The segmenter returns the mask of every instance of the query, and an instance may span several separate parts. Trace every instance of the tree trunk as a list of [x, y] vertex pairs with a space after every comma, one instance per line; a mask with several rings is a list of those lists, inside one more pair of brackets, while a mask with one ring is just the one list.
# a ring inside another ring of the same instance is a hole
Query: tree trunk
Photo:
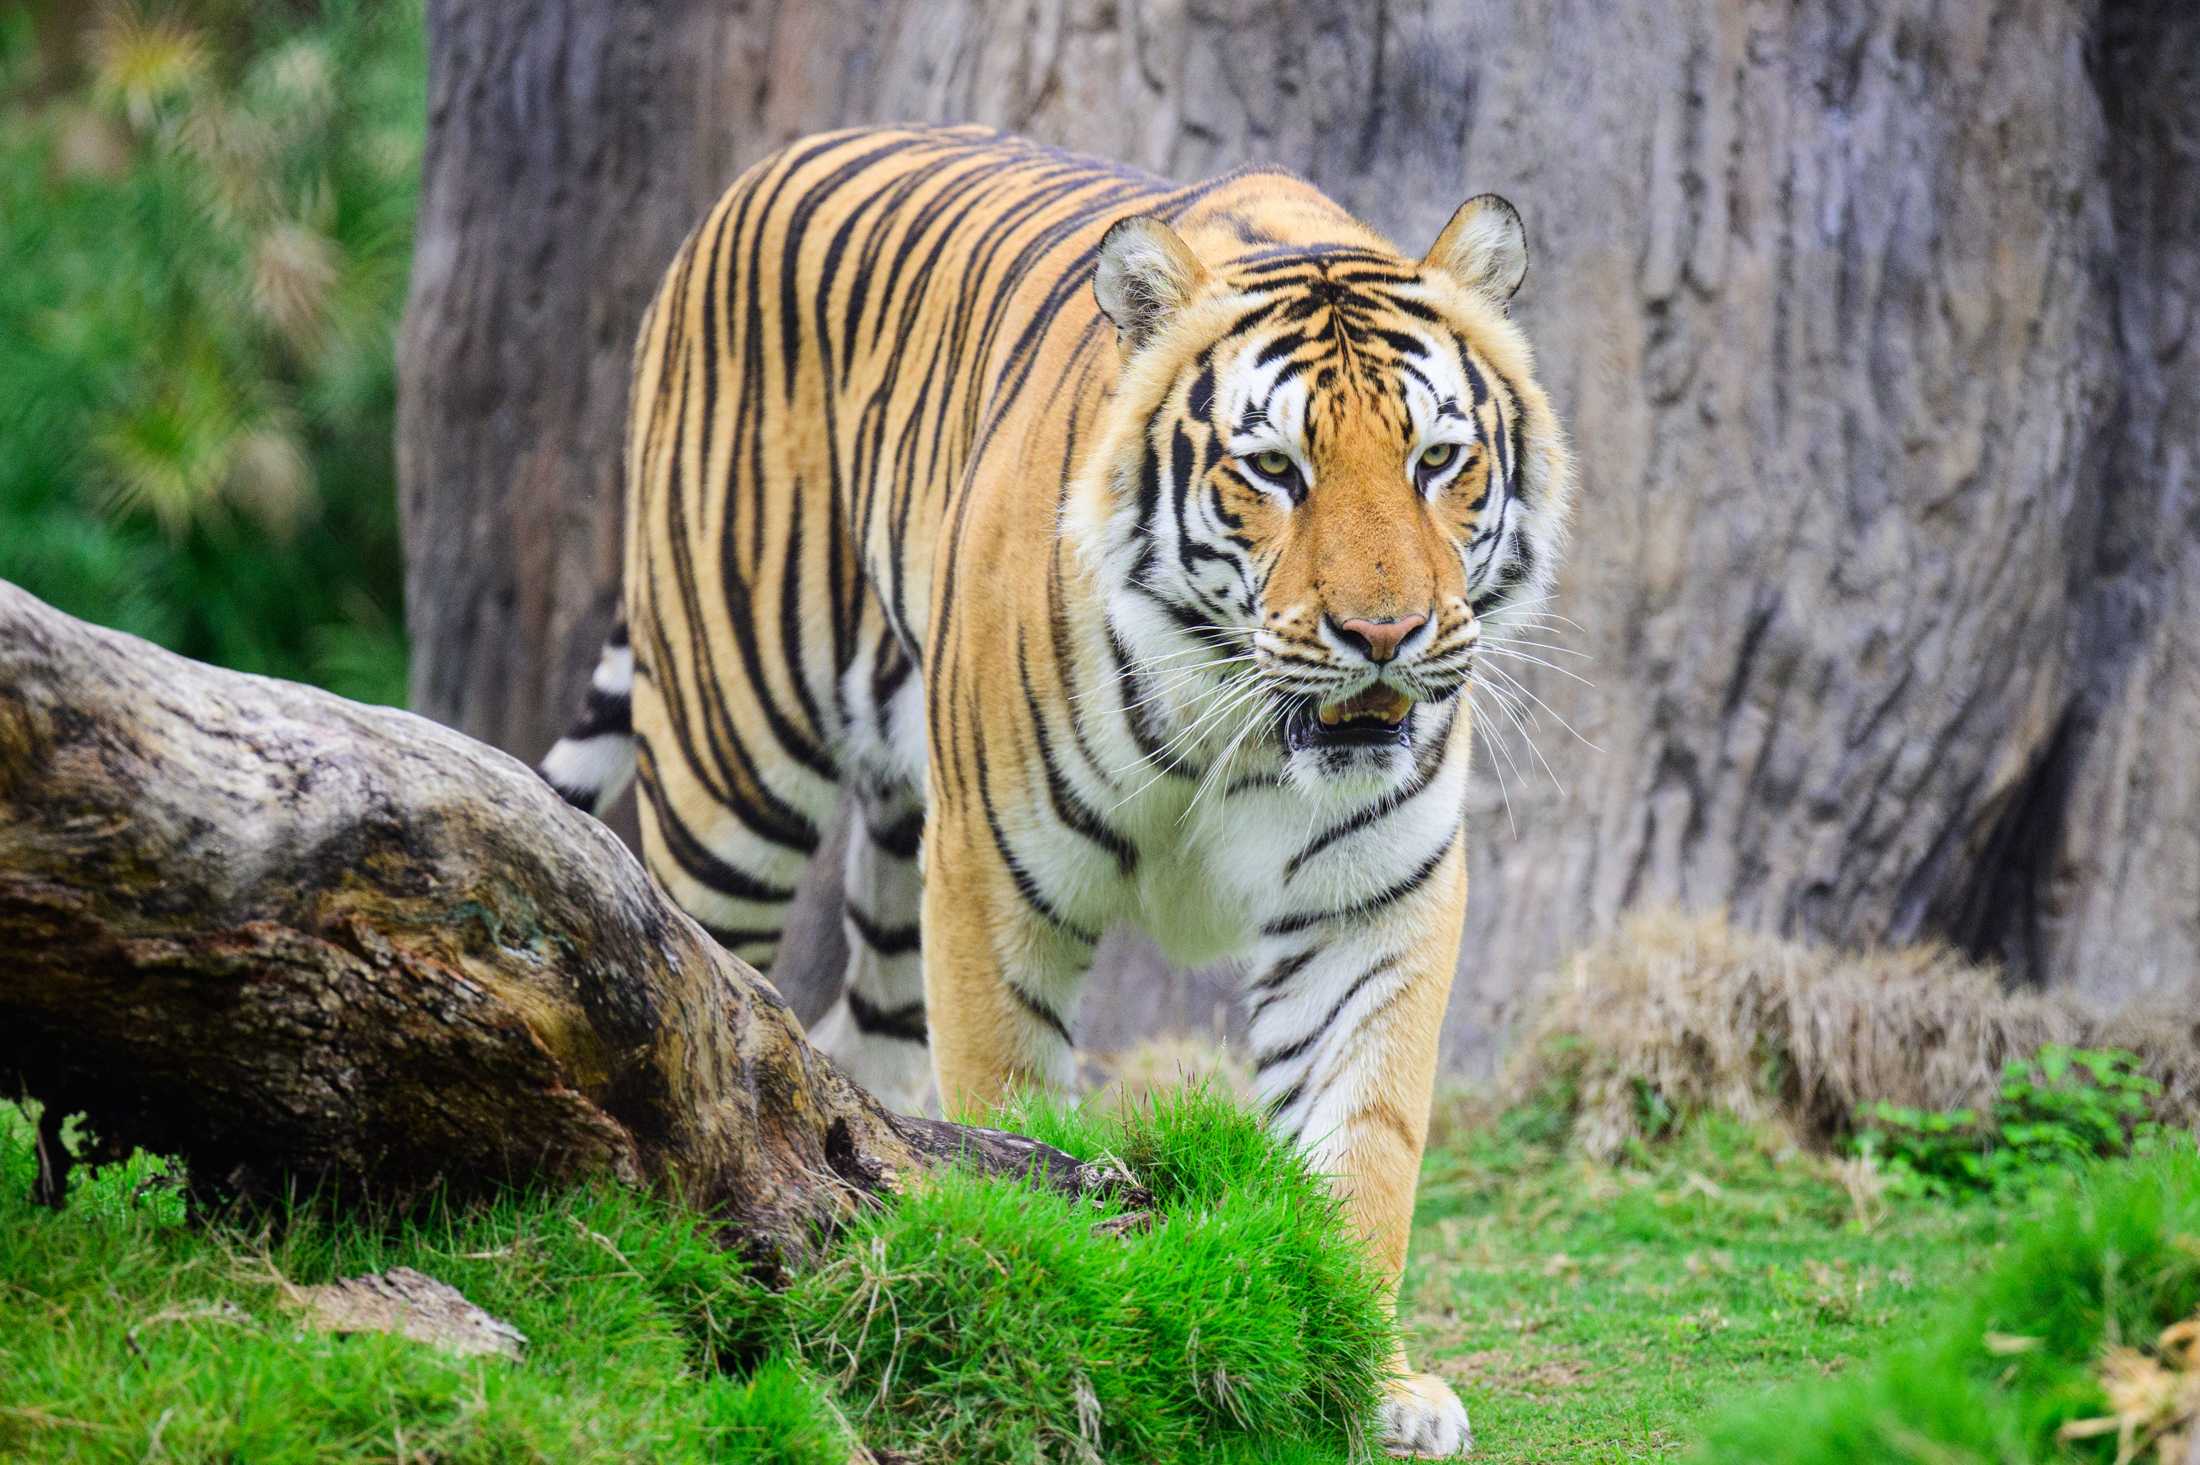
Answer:
[[399, 348], [398, 459], [407, 561], [407, 623], [415, 651], [411, 702], [418, 711], [528, 759], [542, 754], [572, 716], [617, 602], [621, 508], [619, 467], [631, 342], [644, 307], [715, 178], [701, 121], [713, 103], [700, 60], [718, 42], [704, 6], [559, 0], [521, 6], [438, 3], [432, 5], [427, 149], [410, 292]]
[[603, 826], [566, 808], [524, 765], [426, 720], [290, 684], [217, 670], [75, 621], [0, 581], [0, 1091], [44, 1100], [49, 1117], [82, 1111], [108, 1156], [138, 1147], [183, 1157], [201, 1193], [267, 1196], [292, 1183], [392, 1196], [603, 1173], [667, 1188], [721, 1217], [764, 1262], [803, 1255], [826, 1227], [912, 1170], [958, 1154], [998, 1171], [1036, 1170], [1072, 1191], [1107, 1183], [1101, 1173], [1030, 1140], [890, 1114], [811, 1049], [779, 996], [676, 909]]
[[[1007, 12], [978, 0], [757, 0], [735, 12], [667, 0], [652, 24], [693, 44], [663, 48], [651, 134], [667, 179], [635, 241], [583, 221], [558, 246], [595, 249], [587, 290], [495, 346], [542, 369], [606, 371], [571, 323], [638, 299], [678, 230], [741, 164], [815, 127], [908, 117], [985, 121], [1187, 179], [1256, 159], [1291, 166], [1417, 251], [1466, 194], [1494, 188], [1523, 207], [1533, 251], [1521, 312], [1583, 463], [1582, 515], [1560, 602], [1587, 686], [1534, 667], [1512, 667], [1547, 706], [1530, 753], [1514, 728], [1492, 727], [1472, 800], [1473, 885], [1452, 1056], [1486, 1059], [1524, 977], [1637, 902], [1730, 906], [1746, 924], [1852, 942], [1948, 935], [2034, 979], [2132, 991], [2200, 980], [2200, 790], [2191, 743], [2200, 679], [2189, 614], [2200, 595], [2200, 495], [2193, 486], [2194, 139], [2200, 131], [2191, 9], [2172, 0], [1808, 0], [1521, 0], [1372, 5], [1294, 0], [1134, 5], [1044, 0]], [[618, 129], [596, 92], [544, 123], [508, 103], [540, 88], [508, 68], [542, 52], [468, 39], [486, 27], [547, 37], [564, 22], [471, 17], [434, 10], [438, 105], [429, 197], [498, 199], [533, 127]], [[1125, 1012], [1206, 1013], [1223, 989], [1127, 944], [1087, 1000], [1105, 1031]], [[466, 234], [448, 206], [423, 217], [423, 258], [536, 248], [541, 220], [501, 208]], [[571, 705], [593, 646], [577, 618], [573, 640], [526, 652], [509, 694]], [[457, 380], [408, 354], [408, 397], [523, 400], [485, 341]], [[484, 619], [447, 650], [416, 609], [425, 691], [502, 631]], [[581, 173], [550, 160], [566, 210], [627, 218], [634, 196], [604, 206]], [[459, 481], [493, 499], [514, 479], [516, 452]], [[437, 297], [418, 290], [408, 345], [436, 331]], [[609, 469], [617, 434], [566, 437]], [[609, 543], [590, 543], [572, 563], [613, 564]], [[838, 961], [828, 918], [808, 942]], [[447, 99], [479, 101], [462, 131]], [[531, 571], [483, 567], [507, 587]]]
[[1984, 931], [2038, 980], [2067, 973], [2099, 996], [2200, 995], [2200, 328], [2200, 9], [2184, 0], [2121, 0], [2106, 7], [2092, 59], [2110, 133], [2104, 160], [2116, 240], [2097, 301], [2115, 334], [2115, 395], [2100, 425], [2092, 470], [2080, 487], [2089, 508], [2085, 559], [2074, 591], [2078, 612], [2061, 654], [2074, 683], [2041, 780], [2050, 817], [2013, 849], [2006, 914]]

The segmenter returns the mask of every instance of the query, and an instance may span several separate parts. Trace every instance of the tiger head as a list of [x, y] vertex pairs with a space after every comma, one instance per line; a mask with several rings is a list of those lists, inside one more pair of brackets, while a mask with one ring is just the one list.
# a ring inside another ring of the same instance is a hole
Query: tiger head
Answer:
[[[1161, 220], [1140, 216], [1115, 223], [1099, 247], [1094, 292], [1117, 332], [1120, 370], [1069, 526], [1106, 589], [1109, 624], [1132, 666], [1160, 669], [1177, 722], [1206, 717], [1217, 736], [1252, 733], [1274, 745], [1292, 782], [1309, 790], [1392, 787], [1410, 776], [1415, 741], [1442, 738], [1472, 673], [1483, 627], [1546, 596], [1566, 524], [1572, 469], [1562, 430], [1533, 374], [1530, 347], [1506, 310], [1527, 269], [1524, 231], [1511, 205], [1487, 194], [1461, 205], [1424, 258], [1409, 262], [1345, 219], [1339, 244], [1231, 246], [1187, 223], [1211, 263]], [[1204, 665], [1208, 679], [1172, 672]]]

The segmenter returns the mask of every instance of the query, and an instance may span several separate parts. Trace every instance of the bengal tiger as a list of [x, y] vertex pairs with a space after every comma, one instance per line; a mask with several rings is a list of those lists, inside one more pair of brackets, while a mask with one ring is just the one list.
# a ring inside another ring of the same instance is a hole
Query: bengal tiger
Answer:
[[[845, 788], [861, 814], [845, 853], [846, 984], [813, 1036], [862, 1082], [894, 1103], [978, 1106], [1020, 1083], [1069, 1084], [1074, 1000], [1103, 929], [1130, 921], [1181, 963], [1242, 959], [1253, 1065], [1274, 1120], [1329, 1172], [1393, 1282], [1401, 1269], [1465, 900], [1463, 817], [1473, 669], [1482, 631], [1545, 594], [1561, 547], [1573, 480], [1565, 439], [1507, 307], [1527, 268], [1521, 220], [1494, 194], [1469, 199], [1416, 261], [1294, 175], [1250, 168], [1190, 186], [981, 128], [900, 127], [837, 132], [794, 143], [743, 174], [681, 247], [644, 319], [631, 372], [623, 620], [604, 652], [582, 717], [542, 766], [565, 798], [597, 811], [639, 770], [642, 847], [655, 876], [723, 945], [768, 971], [795, 888]], [[1448, 1456], [1469, 1445], [1468, 1419], [1453, 1390], [1399, 1361], [1382, 1416], [1390, 1449]]]

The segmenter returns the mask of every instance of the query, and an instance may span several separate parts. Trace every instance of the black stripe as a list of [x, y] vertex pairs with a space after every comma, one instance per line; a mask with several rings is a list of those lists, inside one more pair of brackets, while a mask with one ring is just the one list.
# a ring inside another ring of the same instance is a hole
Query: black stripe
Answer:
[[[637, 748], [643, 774], [641, 781], [667, 851], [682, 872], [712, 891], [732, 899], [766, 903], [783, 903], [792, 900], [794, 889], [768, 884], [722, 859], [699, 840], [671, 807], [660, 780], [655, 777], [646, 742]], [[738, 809], [731, 811], [748, 828]]]
[[630, 694], [623, 692], [613, 693], [591, 686], [579, 715], [565, 734], [565, 739], [577, 741], [607, 734], [629, 735], [632, 731]]
[[[1388, 995], [1360, 1016], [1346, 1042], [1347, 1047], [1402, 999], [1413, 985], [1410, 978], [1399, 983]], [[1310, 1072], [1305, 1074], [1271, 1107], [1272, 1116], [1279, 1117], [1306, 1096], [1306, 1086], [1313, 1076]], [[1334, 1088], [1341, 1072], [1340, 1068], [1333, 1067], [1310, 1097], [1316, 1104]], [[1329, 1016], [1331, 1025], [1341, 1013], [1341, 1006]]]
[[1051, 805], [1058, 821], [1112, 856], [1124, 876], [1132, 874], [1138, 861], [1138, 851], [1127, 839], [1106, 824], [1102, 817], [1078, 798], [1059, 769], [1041, 705], [1031, 683], [1025, 639], [1019, 627], [1017, 644], [1019, 678], [1033, 729]]
[[1362, 972], [1339, 997], [1322, 1020], [1303, 1036], [1285, 1047], [1260, 1054], [1256, 1061], [1256, 1073], [1261, 1073], [1300, 1056], [1333, 1027], [1348, 1004], [1377, 976], [1396, 968], [1400, 962], [1397, 954], [1384, 957]]
[[543, 775], [545, 783], [565, 802], [585, 813], [594, 814], [596, 801], [601, 793], [601, 788], [586, 788], [561, 784]]
[[1053, 1030], [1066, 1045], [1074, 1045], [1069, 1029], [1061, 1016], [1022, 986], [1009, 979], [1006, 984], [1011, 993], [1028, 1012], [1038, 1018]]
[[1254, 368], [1264, 367], [1289, 356], [1307, 344], [1306, 337], [1296, 333], [1284, 333], [1273, 340], [1257, 354], [1254, 363]]
[[738, 951], [741, 947], [774, 944], [780, 939], [781, 931], [775, 928], [729, 928], [698, 922], [706, 933], [718, 944], [730, 951]]
[[921, 942], [921, 929], [919, 925], [885, 926], [851, 900], [843, 902], [844, 915], [865, 945], [881, 956], [898, 956], [918, 952]]
[[973, 723], [977, 765], [977, 782], [981, 807], [990, 836], [1019, 896], [1030, 910], [1048, 924], [1089, 946], [1097, 944], [1098, 934], [1075, 923], [1055, 907], [1042, 891], [1014, 851], [1000, 822], [991, 794], [983, 728]]
[[1188, 392], [1187, 407], [1192, 416], [1203, 421], [1210, 419], [1216, 383], [1211, 351], [1201, 357], [1201, 368]]
[[904, 813], [883, 827], [865, 819], [865, 830], [872, 843], [887, 853], [903, 860], [914, 860], [919, 853], [925, 820], [924, 810], [919, 808]]
[[1321, 948], [1314, 947], [1279, 961], [1269, 973], [1252, 984], [1251, 990], [1257, 992], [1270, 992], [1280, 987], [1308, 966], [1319, 953]]
[[1286, 882], [1292, 879], [1306, 863], [1339, 841], [1360, 832], [1389, 815], [1429, 787], [1447, 752], [1451, 718], [1447, 715], [1440, 733], [1432, 733], [1430, 744], [1438, 750], [1433, 763], [1418, 762], [1409, 780], [1384, 798], [1324, 830], [1291, 856], [1284, 867], [1283, 877]]
[[1058, 536], [1050, 547], [1047, 578], [1048, 632], [1054, 656], [1054, 669], [1057, 687], [1063, 692], [1071, 708], [1070, 725], [1072, 740], [1082, 758], [1098, 779], [1111, 790], [1118, 786], [1098, 758], [1087, 737], [1084, 718], [1081, 714], [1083, 699], [1076, 691], [1076, 651], [1068, 624], [1066, 587], [1063, 582], [1062, 563], [1065, 541]]
[[1150, 701], [1144, 690], [1144, 678], [1129, 671], [1130, 655], [1120, 640], [1113, 623], [1106, 624], [1106, 641], [1113, 675], [1107, 681], [1118, 689], [1118, 702], [1127, 727], [1145, 764], [1176, 773], [1183, 773], [1188, 767], [1151, 728], [1148, 720]]
[[866, 1035], [883, 1036], [920, 1044], [928, 1043], [928, 1030], [923, 999], [889, 1009], [876, 1006], [855, 989], [851, 988], [844, 993], [853, 1025]]
[[1366, 916], [1406, 898], [1425, 884], [1449, 854], [1460, 836], [1456, 826], [1441, 847], [1402, 881], [1354, 905], [1327, 912], [1306, 913], [1280, 919], [1263, 927], [1263, 934], [1269, 936], [1284, 935], [1327, 923], [1347, 921]]
[[1253, 984], [1248, 991], [1259, 994], [1250, 1011], [1249, 1020], [1257, 1020], [1261, 1013], [1274, 1003], [1287, 995], [1285, 988], [1297, 976], [1320, 954], [1321, 947], [1314, 947], [1281, 961], [1265, 976]]

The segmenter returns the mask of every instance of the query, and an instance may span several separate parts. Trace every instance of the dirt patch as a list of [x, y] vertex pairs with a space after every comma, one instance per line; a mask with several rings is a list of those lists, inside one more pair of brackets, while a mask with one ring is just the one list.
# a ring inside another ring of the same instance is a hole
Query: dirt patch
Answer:
[[1433, 1363], [1434, 1370], [1457, 1387], [1483, 1393], [1502, 1393], [1538, 1401], [1586, 1386], [1604, 1371], [1578, 1360], [1562, 1358], [1530, 1358], [1504, 1349], [1489, 1349], [1444, 1358]]

